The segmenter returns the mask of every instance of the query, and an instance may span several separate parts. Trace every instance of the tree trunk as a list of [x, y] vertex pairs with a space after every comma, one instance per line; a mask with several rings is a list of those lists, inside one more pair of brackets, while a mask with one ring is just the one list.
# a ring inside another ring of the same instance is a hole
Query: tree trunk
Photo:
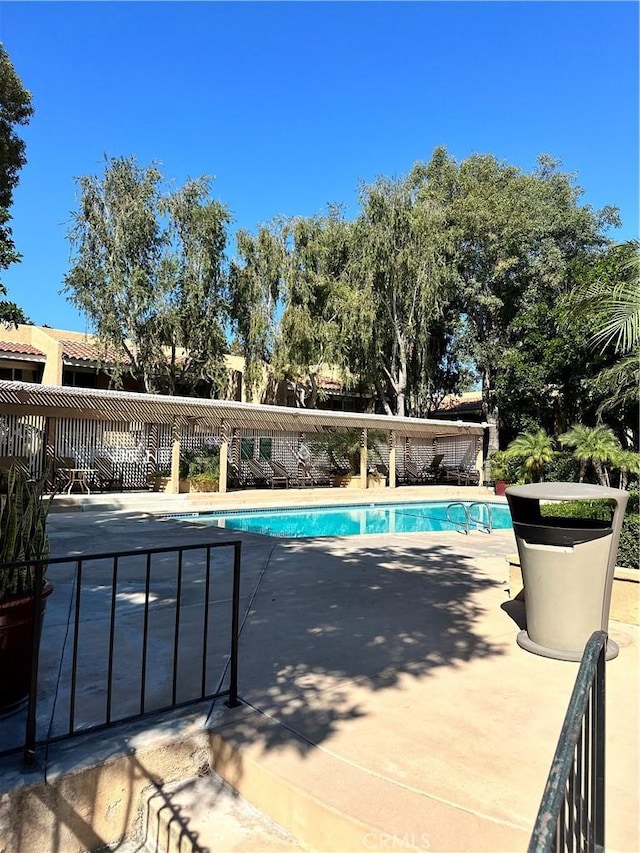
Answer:
[[309, 376], [311, 387], [311, 392], [309, 396], [307, 404], [307, 408], [313, 409], [317, 409], [318, 388], [317, 377], [317, 372], [309, 372]]
[[488, 456], [492, 455], [492, 453], [499, 450], [499, 415], [497, 405], [492, 398], [490, 383], [490, 377], [488, 369], [483, 368], [482, 373], [482, 407], [483, 417], [488, 425]]
[[600, 484], [600, 485], [608, 487], [610, 486], [610, 481], [607, 468], [600, 460], [594, 460], [594, 465]]
[[387, 416], [393, 416], [393, 413], [385, 392], [379, 379], [376, 376], [375, 382], [375, 386], [378, 396], [378, 397], [382, 404], [384, 409]]
[[406, 341], [400, 337], [399, 344], [399, 360], [400, 362], [396, 384], [397, 393], [396, 400], [396, 414], [400, 417], [405, 417], [406, 411], [406, 400], [407, 378], [408, 373], [407, 366], [407, 350]]

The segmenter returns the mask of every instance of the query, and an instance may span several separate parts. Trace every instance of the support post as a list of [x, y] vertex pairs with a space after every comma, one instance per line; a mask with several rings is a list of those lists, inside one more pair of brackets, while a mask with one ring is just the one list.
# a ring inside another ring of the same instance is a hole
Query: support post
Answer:
[[170, 494], [179, 494], [179, 480], [181, 428], [176, 417], [172, 424], [172, 442], [171, 469]]
[[219, 493], [227, 493], [228, 456], [229, 450], [228, 435], [229, 434], [223, 421], [220, 426], [220, 439], [221, 437], [219, 464]]
[[154, 423], [147, 425], [147, 480], [152, 486], [154, 477], [156, 476], [157, 468], [158, 440], [158, 425]]
[[388, 439], [389, 463], [389, 481], [388, 486], [391, 488], [396, 488], [396, 436], [395, 431], [390, 431]]
[[363, 429], [361, 432], [360, 441], [360, 472], [361, 488], [366, 489], [368, 484], [367, 479], [367, 430]]
[[476, 438], [476, 467], [479, 474], [478, 487], [482, 489], [484, 476], [483, 453], [483, 441], [482, 436], [477, 435]]

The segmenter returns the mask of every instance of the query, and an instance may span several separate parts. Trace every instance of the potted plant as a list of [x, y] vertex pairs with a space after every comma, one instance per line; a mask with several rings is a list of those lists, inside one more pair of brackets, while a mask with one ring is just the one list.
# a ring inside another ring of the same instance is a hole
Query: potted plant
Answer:
[[188, 487], [184, 486], [179, 490], [199, 492], [217, 491], [219, 487], [219, 475], [220, 469], [219, 446], [212, 445], [193, 451], [187, 451], [180, 459], [180, 476], [181, 484], [186, 481]]
[[37, 617], [42, 621], [47, 599], [53, 590], [53, 584], [45, 578], [46, 564], [36, 566], [33, 562], [47, 560], [49, 553], [49, 542], [46, 530], [47, 518], [53, 496], [44, 497], [45, 480], [30, 481], [25, 473], [12, 466], [7, 479], [7, 489], [0, 514], [0, 711], [8, 711], [19, 707], [27, 697], [29, 689], [35, 622], [35, 596], [40, 592], [40, 611]]
[[156, 468], [154, 473], [150, 475], [148, 484], [151, 490], [155, 492], [164, 492], [166, 491], [171, 479], [170, 473], [170, 465], [158, 465]]
[[489, 458], [489, 478], [494, 484], [495, 495], [504, 496], [507, 485], [518, 482], [520, 463], [507, 451], [495, 451]]
[[202, 473], [200, 474], [196, 474], [190, 477], [190, 492], [214, 492], [219, 490], [219, 475], [211, 473]]
[[[324, 438], [324, 442], [318, 440], [317, 445], [327, 453], [333, 478], [333, 485], [339, 487], [360, 486], [360, 468], [361, 430], [350, 428], [342, 432], [336, 432], [328, 433]], [[382, 461], [376, 445], [377, 433], [367, 432], [367, 451], [374, 461]], [[384, 475], [379, 474], [379, 479]]]

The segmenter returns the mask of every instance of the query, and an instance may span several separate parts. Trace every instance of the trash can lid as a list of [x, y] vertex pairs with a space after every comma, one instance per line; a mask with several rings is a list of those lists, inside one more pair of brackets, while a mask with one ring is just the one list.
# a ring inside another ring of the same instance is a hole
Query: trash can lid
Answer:
[[590, 484], [570, 482], [544, 482], [517, 486], [509, 486], [506, 490], [506, 494], [515, 497], [542, 500], [585, 500], [606, 499], [613, 500], [618, 504], [626, 504], [628, 499], [628, 493], [624, 490]]

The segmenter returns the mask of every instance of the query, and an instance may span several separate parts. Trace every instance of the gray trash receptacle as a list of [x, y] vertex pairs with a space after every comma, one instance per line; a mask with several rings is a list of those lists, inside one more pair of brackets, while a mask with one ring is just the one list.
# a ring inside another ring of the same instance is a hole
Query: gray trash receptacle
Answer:
[[[555, 659], [577, 661], [581, 659], [587, 641], [595, 630], [607, 630], [613, 578], [621, 528], [628, 498], [626, 491], [593, 485], [572, 483], [538, 483], [522, 486], [510, 486], [506, 491], [512, 518], [524, 584], [526, 628], [518, 634], [517, 641], [521, 647], [534, 653]], [[540, 502], [605, 499], [615, 502], [610, 523], [588, 518], [566, 518], [541, 515]], [[619, 647], [609, 639], [607, 659], [617, 656]]]

